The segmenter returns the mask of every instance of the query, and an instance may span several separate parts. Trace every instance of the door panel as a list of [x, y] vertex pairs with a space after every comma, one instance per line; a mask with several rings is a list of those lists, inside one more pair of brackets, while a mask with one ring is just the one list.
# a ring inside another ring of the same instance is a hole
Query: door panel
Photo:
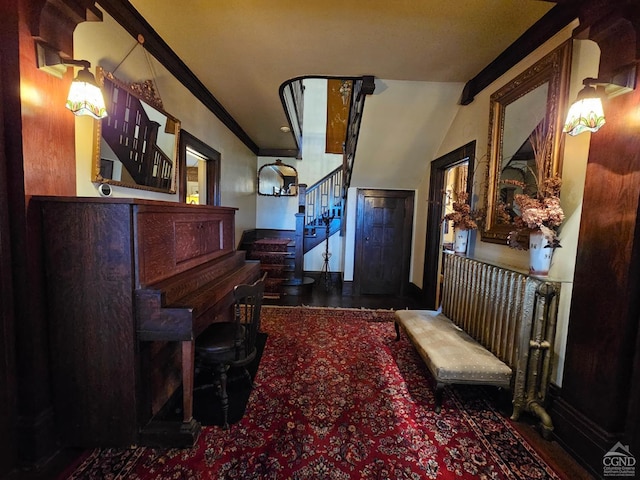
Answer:
[[356, 294], [404, 295], [408, 287], [412, 220], [414, 191], [378, 190], [358, 190], [356, 230], [356, 258], [354, 272], [354, 289]]

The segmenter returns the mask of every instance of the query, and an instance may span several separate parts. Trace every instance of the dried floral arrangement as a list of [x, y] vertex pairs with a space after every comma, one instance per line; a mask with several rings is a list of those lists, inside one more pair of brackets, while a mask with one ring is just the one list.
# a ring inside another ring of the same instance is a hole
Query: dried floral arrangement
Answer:
[[445, 215], [443, 219], [445, 221], [451, 221], [454, 228], [465, 230], [474, 230], [478, 228], [478, 222], [482, 220], [484, 214], [479, 210], [472, 210], [468, 202], [469, 197], [469, 193], [465, 191], [457, 192], [457, 200], [452, 205], [453, 211]]
[[[536, 164], [536, 172], [532, 172], [535, 178], [537, 189], [535, 196], [531, 196], [527, 194], [515, 194], [514, 203], [518, 207], [520, 214], [513, 219], [515, 230], [510, 232], [508, 236], [508, 245], [513, 248], [522, 249], [529, 248], [518, 241], [518, 237], [524, 229], [540, 230], [546, 239], [550, 248], [556, 248], [561, 247], [558, 235], [558, 229], [566, 217], [560, 204], [560, 189], [562, 182], [560, 176], [545, 177], [544, 162], [548, 155], [548, 150], [551, 146], [549, 135], [545, 133], [544, 126], [539, 125], [534, 131], [530, 139]], [[515, 185], [524, 190], [525, 184], [517, 180], [504, 180], [503, 183]]]

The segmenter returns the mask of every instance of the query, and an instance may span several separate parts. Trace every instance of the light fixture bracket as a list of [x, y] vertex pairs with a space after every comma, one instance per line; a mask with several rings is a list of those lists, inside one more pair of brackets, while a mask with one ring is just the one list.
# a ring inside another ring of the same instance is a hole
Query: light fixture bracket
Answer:
[[58, 52], [48, 45], [42, 42], [36, 42], [36, 56], [38, 68], [43, 71], [61, 79], [66, 72], [68, 66], [75, 66], [89, 69], [91, 66], [90, 62], [86, 60], [79, 60], [63, 58]]
[[583, 84], [587, 87], [602, 87], [608, 98], [612, 98], [622, 94], [629, 93], [635, 89], [636, 85], [636, 73], [637, 67], [635, 63], [626, 65], [616, 70], [610, 77], [586, 78], [583, 80]]

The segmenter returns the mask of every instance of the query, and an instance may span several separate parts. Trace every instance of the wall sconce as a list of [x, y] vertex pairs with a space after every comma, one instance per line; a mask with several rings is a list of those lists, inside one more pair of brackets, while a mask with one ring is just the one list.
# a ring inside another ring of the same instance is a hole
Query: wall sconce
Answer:
[[66, 107], [78, 116], [87, 115], [99, 120], [107, 116], [105, 104], [101, 89], [97, 84], [95, 77], [89, 70], [91, 63], [85, 60], [63, 59], [56, 51], [44, 44], [36, 42], [38, 68], [60, 78], [66, 72], [67, 66], [77, 66], [82, 68], [72, 82], [66, 103]]
[[587, 131], [594, 133], [599, 130], [606, 122], [602, 102], [603, 96], [612, 97], [633, 91], [635, 87], [636, 69], [635, 64], [622, 69], [610, 79], [603, 79], [587, 78], [583, 80], [584, 88], [578, 93], [577, 98], [569, 110], [562, 132], [574, 136]]

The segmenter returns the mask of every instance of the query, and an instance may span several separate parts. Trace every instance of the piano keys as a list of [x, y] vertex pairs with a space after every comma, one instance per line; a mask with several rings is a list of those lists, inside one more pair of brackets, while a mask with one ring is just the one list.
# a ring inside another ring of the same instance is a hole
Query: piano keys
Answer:
[[[54, 407], [63, 443], [70, 446], [90, 447], [141, 444], [182, 447], [193, 445], [201, 427], [192, 416], [193, 362], [193, 340], [211, 323], [227, 318], [233, 301], [232, 290], [237, 283], [253, 283], [260, 275], [259, 262], [245, 260], [244, 252], [235, 250], [235, 208], [198, 206], [144, 200], [65, 197], [33, 197], [41, 217], [46, 287], [47, 291]], [[162, 421], [163, 410], [182, 387], [182, 421]]]

